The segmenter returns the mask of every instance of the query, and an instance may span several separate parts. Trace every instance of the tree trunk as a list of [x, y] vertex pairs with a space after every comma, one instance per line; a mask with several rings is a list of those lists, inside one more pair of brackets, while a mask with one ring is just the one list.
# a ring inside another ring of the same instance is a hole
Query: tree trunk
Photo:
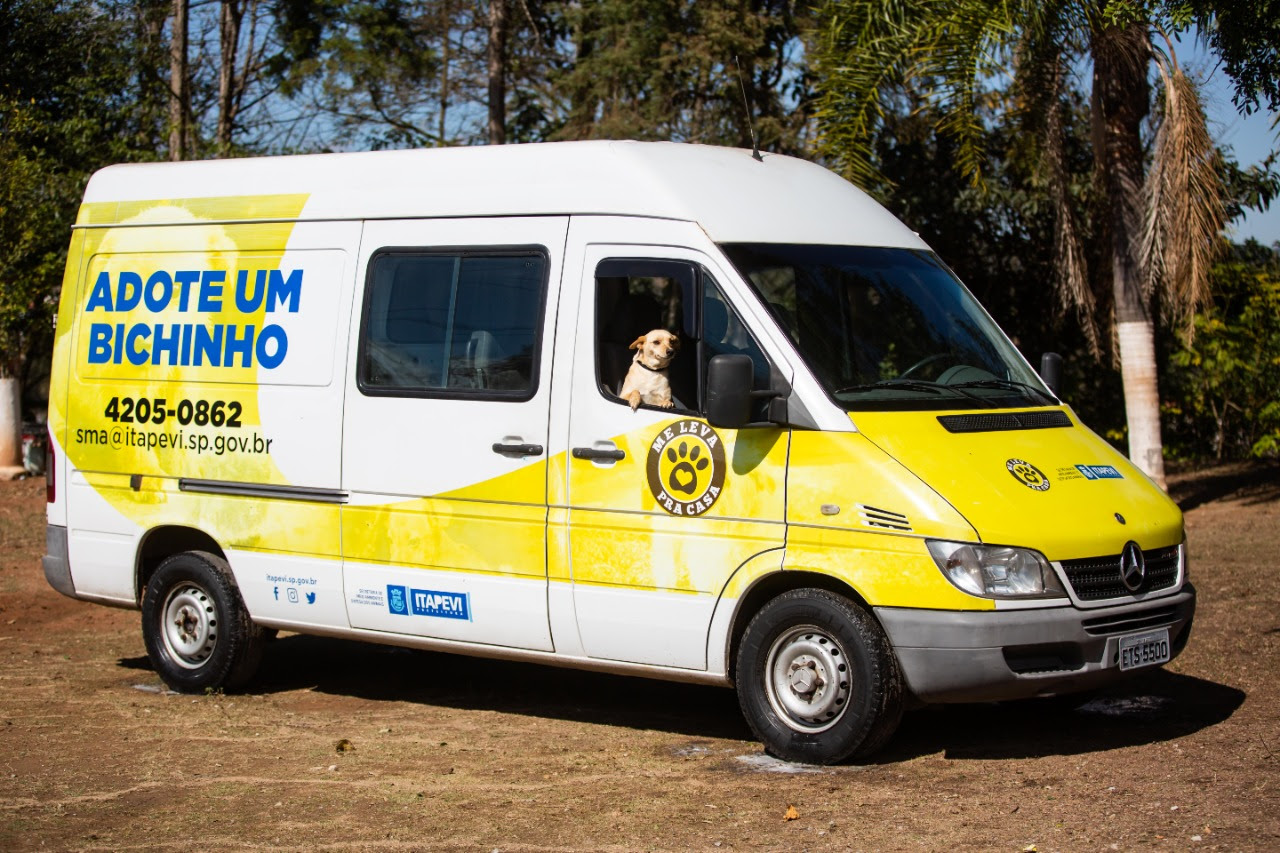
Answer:
[[1148, 109], [1150, 93], [1147, 72], [1150, 54], [1146, 26], [1140, 22], [1119, 27], [1098, 23], [1091, 34], [1094, 69], [1092, 101], [1094, 148], [1103, 189], [1109, 242], [1107, 249], [1126, 410], [1130, 459], [1159, 485], [1165, 487], [1154, 341], [1154, 323], [1149, 294], [1143, 291], [1138, 259], [1141, 235], [1141, 192], [1144, 163], [1141, 128]]
[[488, 91], [488, 135], [490, 144], [499, 145], [505, 143], [505, 102], [506, 46], [508, 15], [507, 0], [491, 0], [489, 10], [489, 33], [487, 57]]
[[[11, 469], [22, 464], [22, 446], [21, 387], [20, 380], [15, 377], [0, 377], [0, 469]], [[14, 472], [5, 470], [6, 475]]]
[[170, 123], [169, 160], [178, 161], [185, 159], [187, 136], [187, 120], [190, 110], [189, 102], [190, 94], [188, 67], [188, 0], [173, 0], [170, 49], [170, 81], [169, 114]]
[[16, 377], [4, 377], [0, 374], [0, 474], [5, 474], [0, 479], [9, 479], [14, 474], [20, 473], [14, 468], [22, 465], [22, 381]]
[[236, 94], [237, 83], [236, 66], [244, 8], [239, 0], [222, 0], [220, 16], [220, 57], [219, 72], [218, 119], [216, 133], [216, 143], [219, 156], [226, 156], [230, 153], [234, 133], [238, 101]]
[[441, 38], [440, 89], [440, 105], [438, 117], [437, 146], [444, 147], [447, 143], [447, 113], [450, 102], [451, 89], [450, 74], [452, 58], [451, 53], [451, 38], [453, 27], [452, 3], [448, 0], [441, 2], [439, 26]]

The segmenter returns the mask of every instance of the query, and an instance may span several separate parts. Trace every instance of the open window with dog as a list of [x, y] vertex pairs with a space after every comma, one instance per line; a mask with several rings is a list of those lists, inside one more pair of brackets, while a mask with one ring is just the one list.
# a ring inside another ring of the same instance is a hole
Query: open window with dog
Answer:
[[747, 354], [753, 362], [753, 388], [769, 388], [770, 369], [768, 360], [709, 272], [696, 263], [661, 259], [619, 258], [603, 260], [596, 268], [596, 307], [597, 375], [600, 391], [608, 398], [625, 405], [672, 409], [677, 412], [697, 414], [705, 412], [705, 375], [711, 357], [721, 354]]

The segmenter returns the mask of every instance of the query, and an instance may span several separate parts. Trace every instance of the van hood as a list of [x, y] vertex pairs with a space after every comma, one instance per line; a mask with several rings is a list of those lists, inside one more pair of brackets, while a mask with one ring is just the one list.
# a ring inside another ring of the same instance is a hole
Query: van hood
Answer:
[[[1117, 451], [1081, 423], [1068, 407], [1034, 410], [1035, 418], [1009, 417], [1026, 411], [900, 412], [857, 412], [851, 416], [859, 432], [926, 482], [967, 519], [984, 543], [1034, 548], [1053, 561], [1119, 554], [1128, 541], [1136, 541], [1144, 550], [1178, 544], [1184, 537], [1181, 511], [1165, 493]], [[1063, 425], [1027, 427], [1053, 420]]]

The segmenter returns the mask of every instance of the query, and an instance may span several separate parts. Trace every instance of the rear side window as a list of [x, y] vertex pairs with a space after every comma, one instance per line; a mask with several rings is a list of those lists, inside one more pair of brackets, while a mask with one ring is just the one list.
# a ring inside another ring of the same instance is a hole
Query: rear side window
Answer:
[[405, 396], [461, 396], [521, 400], [531, 398], [535, 391], [548, 266], [545, 252], [539, 249], [481, 252], [398, 250], [380, 252], [371, 259], [366, 285], [358, 361], [358, 385], [365, 394]]

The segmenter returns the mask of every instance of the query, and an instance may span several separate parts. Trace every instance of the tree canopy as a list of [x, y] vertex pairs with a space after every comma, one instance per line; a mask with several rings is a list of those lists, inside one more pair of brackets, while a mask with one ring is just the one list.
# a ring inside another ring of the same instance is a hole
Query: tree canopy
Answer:
[[[1220, 302], [1217, 288], [1266, 291], [1255, 271], [1273, 262], [1253, 253], [1215, 262], [1223, 222], [1280, 196], [1275, 160], [1242, 168], [1216, 148], [1203, 125], [1195, 83], [1178, 64], [1165, 38], [1195, 25], [1233, 80], [1240, 111], [1277, 110], [1280, 78], [1275, 0], [1235, 5], [1202, 0], [1091, 0], [1081, 3], [859, 0], [594, 0], [316, 0], [0, 0], [0, 369], [23, 377], [35, 404], [71, 223], [88, 174], [108, 163], [319, 151], [598, 138], [656, 139], [744, 146], [816, 159], [845, 173], [886, 203], [957, 269], [1033, 362], [1048, 347], [1069, 353], [1068, 377], [1100, 430], [1125, 439], [1118, 379], [1109, 361], [1112, 319], [1148, 322], [1170, 377], [1166, 388], [1207, 399], [1209, 385], [1178, 378], [1228, 361], [1184, 355], [1218, 340], [1207, 316], [1242, 329], [1254, 321]], [[1206, 432], [1183, 404], [1164, 414], [1180, 454], [1185, 431]], [[1217, 444], [1242, 453], [1244, 438]]]

